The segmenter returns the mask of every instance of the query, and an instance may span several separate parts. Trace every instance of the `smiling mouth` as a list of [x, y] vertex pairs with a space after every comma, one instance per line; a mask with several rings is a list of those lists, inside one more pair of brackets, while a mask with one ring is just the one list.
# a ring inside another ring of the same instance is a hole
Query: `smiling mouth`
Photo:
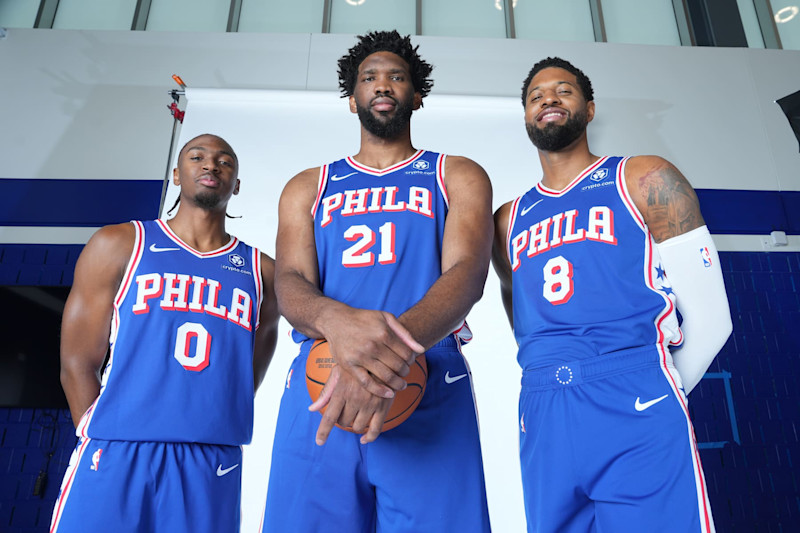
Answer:
[[549, 110], [544, 112], [537, 117], [537, 122], [549, 122], [554, 121], [566, 116], [568, 114], [561, 110]]

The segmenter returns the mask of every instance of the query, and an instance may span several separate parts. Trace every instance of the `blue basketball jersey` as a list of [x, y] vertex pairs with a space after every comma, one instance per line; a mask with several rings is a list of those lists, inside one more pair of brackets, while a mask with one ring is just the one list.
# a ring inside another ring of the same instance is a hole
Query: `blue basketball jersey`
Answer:
[[210, 444], [237, 445], [248, 443], [252, 438], [254, 390], [252, 364], [254, 338], [262, 296], [260, 252], [235, 238], [218, 250], [204, 253], [194, 250], [173, 233], [164, 221], [133, 221], [136, 231], [134, 249], [114, 301], [110, 340], [110, 355], [102, 377], [100, 394], [84, 415], [77, 429], [78, 436], [109, 440], [172, 442], [194, 442]]
[[626, 158], [605, 156], [582, 172], [562, 191], [551, 190], [539, 183], [512, 203], [507, 238], [507, 250], [512, 269], [514, 332], [519, 347], [518, 360], [523, 369], [538, 368], [566, 361], [583, 359], [643, 346], [679, 344], [682, 340], [676, 314], [675, 297], [665, 276], [655, 243], [641, 215], [628, 194], [624, 177]]
[[[441, 251], [448, 201], [444, 181], [445, 155], [421, 150], [408, 159], [386, 169], [379, 170], [364, 166], [349, 157], [321, 167], [317, 198], [312, 210], [321, 290], [327, 296], [357, 308], [388, 311], [397, 317], [418, 302], [441, 275]], [[295, 330], [294, 337], [298, 343], [307, 338]]]

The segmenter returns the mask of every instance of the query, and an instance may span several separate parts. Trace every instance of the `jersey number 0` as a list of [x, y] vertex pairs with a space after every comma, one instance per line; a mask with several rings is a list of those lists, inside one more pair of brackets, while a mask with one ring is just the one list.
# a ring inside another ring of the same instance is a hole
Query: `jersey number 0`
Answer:
[[[174, 353], [174, 357], [186, 370], [199, 372], [206, 368], [209, 364], [209, 358], [211, 339], [211, 334], [199, 323], [186, 322], [178, 328]], [[193, 343], [194, 347], [193, 353], [190, 353], [192, 350]]]

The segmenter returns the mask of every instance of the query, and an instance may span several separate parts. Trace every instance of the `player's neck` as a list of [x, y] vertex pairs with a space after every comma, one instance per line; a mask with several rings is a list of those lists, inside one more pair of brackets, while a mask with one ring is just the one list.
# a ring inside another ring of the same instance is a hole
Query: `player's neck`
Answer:
[[408, 129], [397, 136], [393, 138], [389, 139], [378, 137], [367, 132], [362, 128], [360, 151], [352, 157], [360, 164], [376, 169], [384, 169], [392, 166], [413, 156], [416, 151], [411, 142], [410, 133]]
[[547, 188], [558, 191], [563, 190], [582, 171], [598, 160], [599, 156], [590, 153], [587, 142], [579, 142], [563, 150], [556, 152], [538, 151], [543, 172], [542, 184]]
[[170, 228], [181, 240], [194, 249], [200, 252], [209, 252], [221, 248], [229, 242], [232, 237], [225, 231], [225, 212], [209, 211], [195, 207], [180, 206], [175, 216], [167, 221]]

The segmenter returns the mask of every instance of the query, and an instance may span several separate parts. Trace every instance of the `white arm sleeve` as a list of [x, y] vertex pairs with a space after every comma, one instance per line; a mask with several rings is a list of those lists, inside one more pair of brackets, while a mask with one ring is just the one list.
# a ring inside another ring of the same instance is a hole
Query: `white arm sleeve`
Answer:
[[683, 317], [681, 327], [685, 339], [682, 346], [672, 350], [674, 364], [681, 377], [686, 395], [696, 386], [732, 332], [732, 322], [717, 251], [706, 226], [702, 226], [686, 233], [669, 239], [657, 245], [666, 275], [676, 295], [678, 309]]

